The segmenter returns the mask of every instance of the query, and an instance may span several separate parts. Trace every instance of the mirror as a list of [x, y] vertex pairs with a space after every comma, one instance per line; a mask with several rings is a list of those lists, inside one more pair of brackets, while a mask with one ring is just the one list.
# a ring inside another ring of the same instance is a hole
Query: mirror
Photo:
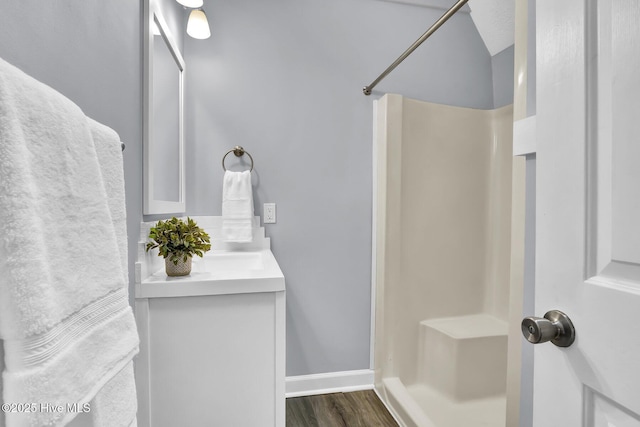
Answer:
[[171, 32], [154, 0], [145, 0], [145, 57], [143, 147], [143, 214], [154, 214], [181, 213], [186, 212], [185, 203], [184, 154], [183, 101], [183, 79], [185, 64], [179, 48]]

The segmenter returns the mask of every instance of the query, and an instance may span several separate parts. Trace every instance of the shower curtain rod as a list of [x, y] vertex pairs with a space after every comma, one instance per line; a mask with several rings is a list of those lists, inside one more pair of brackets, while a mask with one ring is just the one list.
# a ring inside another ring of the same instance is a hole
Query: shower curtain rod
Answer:
[[417, 40], [377, 78], [370, 84], [364, 87], [363, 90], [364, 95], [370, 95], [373, 88], [392, 71], [405, 59], [443, 24], [469, 1], [467, 0], [459, 0], [448, 10]]

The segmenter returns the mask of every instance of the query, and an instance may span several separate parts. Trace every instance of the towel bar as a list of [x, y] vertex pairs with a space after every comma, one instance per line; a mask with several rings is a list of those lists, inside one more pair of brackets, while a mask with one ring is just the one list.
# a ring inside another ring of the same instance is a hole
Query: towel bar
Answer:
[[222, 166], [225, 172], [227, 170], [224, 163], [227, 156], [229, 154], [233, 152], [236, 157], [240, 157], [246, 154], [249, 156], [251, 163], [250, 172], [253, 170], [254, 166], [254, 162], [253, 158], [250, 153], [240, 146], [236, 146], [231, 150], [230, 150], [223, 156], [222, 161]]

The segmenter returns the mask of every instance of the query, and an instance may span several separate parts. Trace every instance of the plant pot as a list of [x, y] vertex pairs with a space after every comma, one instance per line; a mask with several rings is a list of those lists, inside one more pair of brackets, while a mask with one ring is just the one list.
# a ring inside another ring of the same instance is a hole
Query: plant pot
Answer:
[[165, 266], [166, 274], [171, 277], [184, 276], [189, 275], [191, 271], [192, 265], [192, 257], [189, 256], [185, 262], [181, 257], [176, 265], [174, 262], [170, 261], [170, 257], [165, 258]]

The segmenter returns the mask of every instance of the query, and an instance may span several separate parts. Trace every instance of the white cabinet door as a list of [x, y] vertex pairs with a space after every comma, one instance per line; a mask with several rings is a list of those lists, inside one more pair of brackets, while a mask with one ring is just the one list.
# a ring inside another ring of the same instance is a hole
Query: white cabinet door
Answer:
[[570, 316], [576, 328], [576, 342], [569, 348], [559, 348], [550, 343], [535, 345], [534, 426], [539, 427], [640, 427], [640, 0], [537, 0], [537, 166], [536, 315], [540, 316], [550, 309], [559, 309]]

